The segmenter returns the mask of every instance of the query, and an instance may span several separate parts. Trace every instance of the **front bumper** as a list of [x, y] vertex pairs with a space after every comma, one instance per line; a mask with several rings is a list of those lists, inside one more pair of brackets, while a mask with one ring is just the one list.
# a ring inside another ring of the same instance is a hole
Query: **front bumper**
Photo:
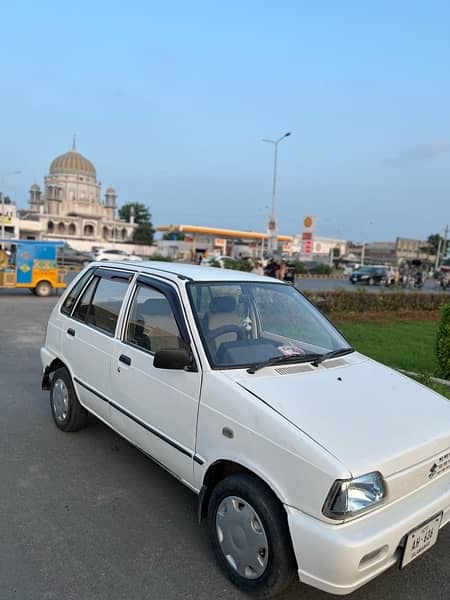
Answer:
[[441, 528], [450, 521], [450, 477], [446, 475], [418, 491], [364, 516], [350, 522], [336, 525], [324, 522], [309, 516], [291, 507], [286, 506], [291, 537], [297, 561], [299, 578], [303, 582], [330, 593], [341, 595], [350, 593], [366, 583], [400, 560], [406, 536], [409, 532], [439, 513], [443, 513]]

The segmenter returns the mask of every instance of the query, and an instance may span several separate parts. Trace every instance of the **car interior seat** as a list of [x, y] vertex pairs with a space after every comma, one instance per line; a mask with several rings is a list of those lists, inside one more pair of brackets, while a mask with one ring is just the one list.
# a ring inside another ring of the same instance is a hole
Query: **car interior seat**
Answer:
[[[209, 334], [216, 329], [228, 325], [233, 325], [240, 326], [242, 320], [237, 308], [237, 301], [235, 296], [219, 296], [212, 299], [209, 305], [209, 312], [207, 322], [207, 334]], [[216, 351], [222, 343], [236, 340], [237, 334], [233, 332], [226, 332], [216, 337], [213, 341]]]
[[179, 336], [178, 328], [170, 305], [167, 299], [163, 298], [151, 298], [137, 306], [136, 319], [134, 325], [134, 329], [131, 333], [131, 337], [136, 344], [153, 352], [163, 349], [172, 349], [181, 347], [181, 340]]

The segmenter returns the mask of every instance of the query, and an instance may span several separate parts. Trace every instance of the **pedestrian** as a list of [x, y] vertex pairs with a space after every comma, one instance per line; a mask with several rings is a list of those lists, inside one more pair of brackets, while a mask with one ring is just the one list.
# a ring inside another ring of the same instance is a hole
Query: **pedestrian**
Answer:
[[278, 279], [284, 281], [286, 275], [287, 269], [287, 265], [285, 261], [284, 260], [279, 263], [279, 267], [277, 275]]
[[276, 278], [276, 273], [278, 269], [278, 267], [276, 263], [273, 258], [270, 258], [266, 266], [265, 271], [265, 275]]
[[264, 270], [261, 261], [257, 261], [256, 260], [255, 265], [252, 270], [252, 273], [254, 273], [258, 275], [264, 275]]

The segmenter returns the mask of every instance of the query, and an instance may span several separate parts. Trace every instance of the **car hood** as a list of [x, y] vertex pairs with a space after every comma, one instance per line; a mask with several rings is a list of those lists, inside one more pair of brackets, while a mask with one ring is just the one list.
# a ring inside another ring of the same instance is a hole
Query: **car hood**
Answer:
[[[378, 469], [386, 476], [418, 463], [450, 447], [450, 402], [424, 386], [401, 374], [374, 361], [356, 353], [346, 357], [327, 361], [316, 368], [305, 365], [285, 365], [263, 369], [252, 375], [241, 371], [228, 373], [243, 388], [270, 406], [278, 413], [312, 438], [340, 461], [355, 476]], [[308, 372], [294, 373], [300, 367], [307, 367]]]

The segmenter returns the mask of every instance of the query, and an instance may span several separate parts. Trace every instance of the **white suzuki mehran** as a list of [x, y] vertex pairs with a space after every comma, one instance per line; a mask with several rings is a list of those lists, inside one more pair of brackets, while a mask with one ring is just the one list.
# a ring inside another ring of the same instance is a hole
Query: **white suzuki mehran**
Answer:
[[94, 414], [164, 467], [199, 496], [199, 518], [206, 518], [213, 548], [219, 562], [232, 581], [247, 593], [266, 598], [281, 592], [296, 573], [303, 582], [335, 594], [348, 594], [394, 564], [404, 567], [434, 545], [442, 527], [450, 521], [450, 403], [433, 391], [355, 351], [333, 325], [294, 287], [269, 278], [239, 272], [178, 264], [94, 262], [84, 269], [56, 305], [50, 317], [41, 356], [44, 388], [50, 390], [51, 408], [56, 425], [63, 431], [74, 431], [86, 426], [88, 413]]

